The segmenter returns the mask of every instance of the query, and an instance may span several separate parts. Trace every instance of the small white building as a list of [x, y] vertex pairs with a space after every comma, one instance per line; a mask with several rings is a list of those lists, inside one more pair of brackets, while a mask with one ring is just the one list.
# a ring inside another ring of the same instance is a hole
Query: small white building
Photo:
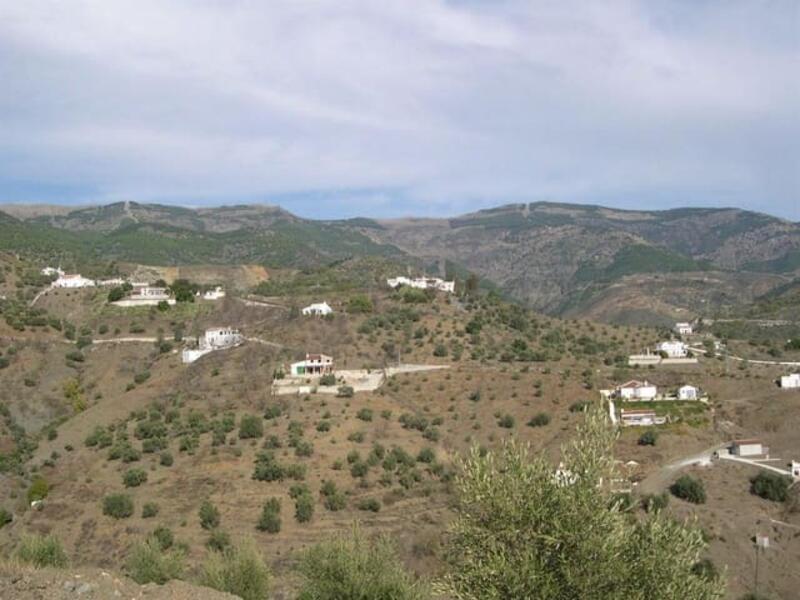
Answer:
[[130, 297], [133, 299], [139, 298], [144, 299], [158, 299], [160, 300], [169, 298], [169, 292], [167, 288], [146, 285], [135, 287], [132, 291]]
[[182, 355], [182, 361], [185, 363], [191, 363], [203, 356], [216, 350], [220, 350], [230, 348], [237, 346], [243, 342], [244, 338], [240, 332], [236, 329], [228, 327], [215, 328], [207, 329], [204, 334], [198, 338], [197, 348], [188, 348], [183, 350]]
[[786, 389], [793, 389], [800, 388], [800, 373], [793, 373], [793, 374], [782, 376], [780, 380], [780, 387]]
[[112, 279], [98, 280], [95, 283], [99, 286], [107, 287], [110, 286], [120, 286], [125, 284], [125, 280], [121, 278], [110, 278]]
[[743, 457], [763, 456], [768, 454], [768, 448], [763, 445], [760, 440], [752, 439], [740, 439], [733, 442], [731, 446], [731, 453], [736, 456]]
[[176, 300], [170, 296], [168, 288], [152, 286], [144, 283], [135, 283], [130, 294], [118, 301], [111, 303], [116, 306], [123, 307], [156, 306], [163, 302], [172, 305], [176, 304]]
[[623, 426], [646, 426], [661, 425], [666, 423], [666, 416], [658, 416], [654, 410], [640, 409], [642, 410], [632, 410], [622, 409], [620, 415], [620, 419]]
[[41, 274], [47, 276], [55, 276], [60, 277], [64, 275], [64, 271], [59, 268], [46, 267], [41, 270]]
[[224, 298], [226, 296], [226, 292], [224, 290], [221, 286], [217, 286], [210, 290], [206, 290], [201, 297], [205, 300], [214, 301]]
[[691, 323], [687, 322], [677, 322], [674, 327], [674, 331], [680, 335], [693, 335], [693, 327]]
[[67, 288], [71, 289], [78, 288], [95, 287], [95, 281], [81, 276], [80, 274], [61, 274], [51, 285], [53, 288]]
[[305, 360], [290, 364], [290, 372], [293, 377], [301, 377], [309, 375], [321, 375], [333, 372], [333, 358], [327, 355], [321, 354], [306, 354]]
[[301, 311], [303, 315], [308, 316], [325, 316], [333, 313], [333, 309], [330, 307], [326, 301], [319, 303], [315, 303], [305, 307]]
[[403, 276], [387, 279], [387, 285], [392, 288], [396, 289], [402, 286], [406, 286], [419, 289], [433, 289], [449, 293], [455, 293], [455, 281], [447, 281], [434, 277], [426, 277], [410, 278]]
[[791, 476], [796, 480], [800, 480], [800, 462], [792, 460], [790, 467]]
[[665, 341], [660, 343], [659, 343], [656, 349], [659, 352], [663, 352], [669, 358], [683, 358], [688, 356], [688, 347], [684, 342], [678, 341]]
[[646, 381], [632, 380], [617, 387], [615, 391], [615, 395], [622, 400], [627, 401], [645, 401], [654, 400], [658, 393], [657, 386]]
[[678, 400], [697, 400], [699, 397], [699, 391], [697, 387], [688, 384], [680, 387], [677, 394]]

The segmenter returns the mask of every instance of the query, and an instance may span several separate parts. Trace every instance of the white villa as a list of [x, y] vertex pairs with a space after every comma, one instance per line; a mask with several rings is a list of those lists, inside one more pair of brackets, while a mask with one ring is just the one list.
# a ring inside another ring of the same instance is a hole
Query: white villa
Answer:
[[[215, 301], [225, 297], [226, 295], [224, 289], [220, 286], [216, 286], [214, 289], [205, 291], [202, 295], [203, 300]], [[198, 296], [200, 295], [198, 291]]]
[[678, 400], [696, 400], [700, 397], [698, 388], [694, 386], [686, 384], [680, 387], [677, 394]]
[[795, 389], [800, 388], [800, 373], [793, 373], [793, 374], [782, 376], [780, 380], [780, 387], [784, 389]]
[[290, 374], [294, 377], [302, 377], [308, 375], [321, 375], [333, 372], [333, 358], [327, 355], [321, 354], [306, 354], [305, 360], [290, 364]]
[[95, 281], [98, 286], [119, 286], [124, 285], [126, 281], [121, 278], [110, 278], [112, 279], [99, 280]]
[[170, 296], [168, 288], [151, 286], [145, 283], [134, 283], [132, 292], [126, 297], [118, 301], [111, 303], [117, 306], [124, 307], [149, 306], [155, 306], [162, 302], [166, 302], [170, 305], [174, 305], [177, 301]]
[[622, 400], [629, 401], [645, 401], [654, 400], [658, 393], [657, 386], [646, 381], [632, 380], [617, 387], [614, 392], [614, 395]]
[[623, 426], [644, 426], [661, 425], [666, 423], [666, 416], [658, 416], [654, 410], [643, 409], [639, 410], [634, 410], [622, 409], [620, 413], [620, 419]]
[[410, 278], [403, 276], [393, 278], [387, 279], [387, 285], [392, 288], [397, 288], [401, 286], [406, 286], [419, 289], [433, 289], [449, 293], [455, 293], [455, 281], [446, 281], [439, 278], [431, 277], [426, 277]]
[[333, 313], [333, 309], [330, 307], [326, 301], [319, 303], [314, 303], [308, 306], [304, 307], [301, 311], [303, 315], [308, 316], [325, 316]]
[[41, 274], [47, 276], [52, 276], [54, 275], [60, 277], [64, 275], [64, 271], [59, 268], [46, 267], [41, 270]]
[[213, 351], [229, 348], [237, 346], [243, 342], [244, 338], [238, 330], [229, 327], [207, 329], [202, 337], [198, 337], [197, 349], [184, 349], [182, 353], [182, 359], [183, 363], [191, 363], [197, 360], [201, 357]]
[[684, 342], [678, 341], [665, 341], [658, 344], [656, 348], [657, 352], [663, 352], [669, 358], [683, 358], [688, 356], [688, 347]]
[[95, 287], [95, 281], [81, 276], [80, 274], [61, 274], [56, 280], [52, 282], [51, 287], [56, 288], [65, 288], [74, 289], [76, 288]]
[[691, 323], [687, 322], [677, 322], [674, 327], [674, 331], [680, 335], [693, 335], [693, 327]]

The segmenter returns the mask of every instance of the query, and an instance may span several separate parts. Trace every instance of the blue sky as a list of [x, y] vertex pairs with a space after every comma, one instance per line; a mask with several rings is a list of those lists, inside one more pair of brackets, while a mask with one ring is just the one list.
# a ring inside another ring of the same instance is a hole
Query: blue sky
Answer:
[[322, 0], [261, 2], [238, 0], [132, 0], [0, 0], [0, 202], [99, 203], [125, 199], [194, 205], [252, 202], [278, 203], [306, 217], [450, 215], [504, 203], [544, 200], [595, 203], [630, 208], [666, 208], [678, 206], [740, 206], [800, 221], [800, 2], [789, 0], [550, 1]]

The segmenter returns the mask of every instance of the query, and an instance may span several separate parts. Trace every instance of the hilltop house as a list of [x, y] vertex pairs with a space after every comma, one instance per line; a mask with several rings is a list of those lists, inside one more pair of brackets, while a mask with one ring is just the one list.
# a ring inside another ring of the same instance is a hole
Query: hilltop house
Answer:
[[170, 296], [168, 288], [155, 286], [151, 286], [145, 283], [133, 283], [133, 288], [130, 294], [118, 301], [112, 302], [115, 306], [125, 307], [148, 306], [156, 306], [162, 302], [166, 302], [171, 305], [175, 304], [176, 300]]
[[666, 423], [666, 416], [658, 416], [654, 410], [644, 409], [636, 410], [622, 409], [620, 413], [620, 419], [623, 426], [644, 426], [661, 425]]
[[800, 373], [793, 373], [793, 374], [782, 376], [780, 380], [780, 387], [786, 389], [793, 389], [800, 388]]
[[[210, 290], [206, 290], [202, 295], [202, 299], [211, 301], [215, 301], [225, 297], [226, 295], [224, 290], [221, 286], [217, 286]], [[199, 291], [196, 296], [200, 296]]]
[[646, 381], [632, 380], [617, 387], [613, 393], [616, 397], [624, 401], [647, 401], [655, 399], [658, 392], [656, 386]]
[[77, 288], [94, 287], [95, 284], [94, 280], [82, 277], [80, 274], [62, 274], [50, 285], [54, 288], [68, 288], [72, 289]]
[[127, 282], [121, 278], [110, 278], [112, 279], [99, 280], [95, 281], [98, 286], [108, 287], [109, 286], [122, 286]]
[[694, 386], [686, 384], [680, 387], [677, 394], [678, 400], [697, 400], [699, 397], [699, 390]]
[[302, 314], [307, 316], [311, 315], [316, 316], [325, 316], [333, 313], [333, 309], [330, 307], [326, 301], [319, 303], [314, 303], [301, 309]]
[[677, 322], [674, 327], [674, 331], [680, 335], [693, 335], [693, 327], [691, 323], [687, 322]]
[[213, 351], [234, 347], [242, 343], [244, 339], [239, 330], [228, 327], [215, 328], [207, 329], [204, 334], [198, 338], [197, 348], [193, 349], [184, 349], [182, 353], [182, 361], [185, 363], [191, 363], [203, 356]]
[[300, 377], [310, 375], [321, 375], [333, 372], [333, 358], [323, 354], [306, 354], [305, 360], [290, 364], [290, 375], [296, 377]]
[[426, 277], [410, 278], [403, 276], [393, 278], [387, 279], [387, 285], [392, 288], [396, 289], [402, 286], [406, 286], [419, 289], [432, 289], [449, 293], [455, 293], [455, 281], [445, 281], [439, 278], [433, 277]]
[[658, 344], [656, 348], [657, 352], [664, 353], [669, 358], [683, 358], [688, 356], [688, 347], [684, 342], [678, 341], [666, 341]]

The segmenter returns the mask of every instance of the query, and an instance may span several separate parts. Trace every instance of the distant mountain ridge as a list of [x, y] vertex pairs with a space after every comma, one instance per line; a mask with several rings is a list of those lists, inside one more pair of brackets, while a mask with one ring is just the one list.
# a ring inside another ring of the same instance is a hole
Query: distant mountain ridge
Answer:
[[[748, 300], [800, 274], [800, 225], [764, 214], [732, 208], [683, 208], [659, 211], [614, 209], [600, 206], [542, 202], [501, 206], [451, 218], [314, 220], [299, 217], [277, 206], [255, 205], [191, 208], [131, 202], [123, 202], [102, 206], [84, 207], [66, 212], [16, 211], [21, 219], [0, 218], [0, 225], [15, 243], [25, 243], [26, 236], [54, 249], [82, 250], [121, 260], [154, 264], [256, 262], [271, 267], [307, 267], [354, 256], [386, 256], [428, 265], [450, 263], [457, 273], [474, 272], [518, 300], [552, 314], [581, 314], [589, 309], [604, 312], [603, 299], [620, 298], [620, 285], [647, 291], [649, 280], [670, 275], [670, 291], [685, 288], [685, 302], [677, 292], [660, 314], [727, 305], [735, 301], [737, 284], [741, 286], [741, 300]], [[725, 293], [713, 286], [701, 292], [696, 282], [699, 272], [710, 281], [724, 282]], [[646, 308], [648, 299], [636, 297], [636, 302]]]

